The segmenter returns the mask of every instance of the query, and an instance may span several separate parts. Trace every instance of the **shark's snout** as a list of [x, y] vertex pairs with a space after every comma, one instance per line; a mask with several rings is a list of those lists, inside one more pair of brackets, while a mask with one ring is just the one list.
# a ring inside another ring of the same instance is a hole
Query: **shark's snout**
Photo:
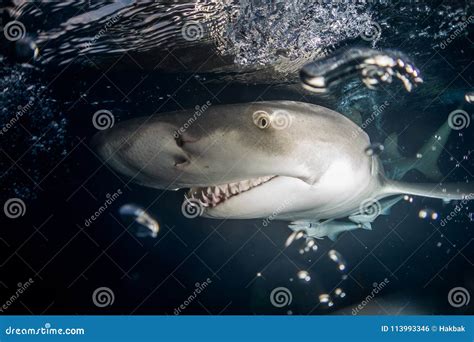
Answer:
[[132, 122], [126, 126], [119, 124], [112, 128], [97, 133], [91, 140], [91, 146], [103, 162], [107, 164], [122, 175], [126, 176], [143, 185], [158, 186], [162, 183], [165, 188], [172, 182], [177, 180], [179, 173], [191, 164], [191, 153], [185, 149], [196, 140], [184, 135], [176, 135], [176, 126], [165, 122], [154, 123], [150, 125], [138, 122]]

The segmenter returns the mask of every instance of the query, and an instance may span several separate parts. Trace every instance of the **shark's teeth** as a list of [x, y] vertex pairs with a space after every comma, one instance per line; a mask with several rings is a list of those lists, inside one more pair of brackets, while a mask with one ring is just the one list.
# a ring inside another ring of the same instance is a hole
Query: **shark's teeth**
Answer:
[[243, 181], [206, 187], [194, 187], [189, 190], [185, 197], [189, 199], [197, 199], [205, 207], [214, 207], [232, 197], [239, 194], [247, 191], [262, 184], [267, 182], [277, 176], [265, 176]]

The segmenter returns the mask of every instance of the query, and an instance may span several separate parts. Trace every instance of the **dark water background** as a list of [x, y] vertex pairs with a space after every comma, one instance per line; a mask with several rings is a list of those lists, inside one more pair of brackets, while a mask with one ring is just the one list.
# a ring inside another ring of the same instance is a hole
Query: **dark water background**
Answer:
[[[473, 313], [472, 305], [454, 309], [447, 301], [448, 292], [458, 285], [474, 292], [472, 205], [465, 206], [452, 222], [442, 228], [439, 220], [419, 219], [419, 209], [431, 208], [443, 219], [457, 204], [422, 198], [400, 202], [389, 216], [378, 218], [371, 230], [343, 234], [338, 241], [320, 240], [318, 251], [300, 256], [297, 246], [283, 247], [290, 232], [285, 222], [273, 222], [264, 228], [262, 221], [187, 219], [181, 213], [182, 192], [163, 192], [129, 183], [100, 162], [87, 143], [96, 130], [92, 124], [92, 115], [102, 108], [112, 112], [116, 121], [199, 105], [287, 99], [321, 104], [352, 117], [356, 112], [366, 119], [375, 108], [388, 99], [390, 106], [367, 130], [373, 142], [383, 142], [388, 134], [398, 131], [401, 153], [412, 157], [454, 109], [463, 109], [472, 116], [473, 108], [463, 97], [474, 90], [472, 22], [443, 49], [440, 45], [472, 14], [472, 2], [406, 2], [369, 4], [355, 9], [358, 19], [367, 15], [382, 26], [380, 40], [368, 42], [336, 28], [317, 31], [312, 25], [315, 13], [328, 15], [317, 27], [325, 27], [344, 18], [343, 4], [312, 4], [314, 13], [304, 11], [309, 5], [302, 2], [299, 12], [307, 19], [287, 19], [291, 14], [275, 10], [273, 22], [265, 3], [212, 4], [197, 10], [201, 2], [173, 5], [169, 2], [135, 5], [129, 3], [121, 21], [99, 39], [92, 52], [80, 54], [80, 38], [93, 37], [110, 17], [84, 20], [69, 30], [60, 24], [81, 13], [107, 6], [103, 3], [80, 1], [67, 4], [10, 4], [9, 8], [22, 9], [8, 15], [26, 24], [27, 37], [39, 47], [40, 58], [32, 62], [30, 52], [8, 42], [2, 42], [2, 124], [31, 99], [35, 103], [14, 127], [1, 136], [2, 202], [13, 197], [23, 198], [27, 213], [18, 219], [0, 218], [0, 305], [31, 277], [35, 282], [6, 312], [10, 314], [133, 314], [172, 314], [193, 292], [196, 284], [211, 279], [213, 283], [182, 313], [187, 314], [306, 314], [349, 313], [373, 290], [373, 284], [389, 279], [388, 285], [360, 314], [458, 314]], [[297, 64], [310, 57], [297, 54], [308, 49], [311, 60], [343, 46], [372, 46], [400, 50], [412, 58], [426, 82], [409, 94], [397, 83], [370, 91], [356, 80], [344, 83], [327, 96], [317, 96], [302, 89], [297, 81]], [[438, 165], [448, 181], [461, 182], [474, 179], [472, 126], [453, 132]], [[138, 238], [121, 219], [117, 208], [126, 203], [137, 203], [158, 219], [162, 228], [157, 238]], [[179, 39], [180, 26], [189, 19], [210, 21], [212, 29], [199, 41], [190, 43]], [[164, 30], [159, 27], [147, 32], [145, 19], [169, 8], [183, 15], [172, 21], [166, 34], [153, 35]], [[291, 305], [278, 309], [269, 302], [270, 291], [279, 286], [288, 287], [294, 297]], [[94, 306], [92, 292], [102, 286], [112, 289], [116, 301], [105, 309]], [[118, 188], [124, 193], [88, 228], [84, 222]], [[346, 281], [326, 255], [331, 248], [340, 252], [347, 262]], [[346, 298], [335, 298], [333, 308], [319, 303], [318, 296], [337, 287], [343, 288]], [[287, 39], [285, 52], [277, 43], [269, 44], [271, 32], [276, 36], [297, 34], [299, 39]], [[284, 72], [276, 72], [269, 66], [281, 63], [271, 56], [288, 55]], [[312, 277], [309, 282], [297, 279], [296, 272], [307, 269]], [[208, 46], [221, 46], [227, 54], [215, 58]], [[427, 181], [414, 171], [404, 178], [408, 181]], [[236, 16], [234, 9], [239, 6], [247, 9]], [[217, 44], [209, 32], [221, 35]], [[143, 6], [143, 11], [134, 17], [133, 11]], [[324, 44], [311, 40], [319, 35]], [[33, 67], [19, 64], [27, 59]]]

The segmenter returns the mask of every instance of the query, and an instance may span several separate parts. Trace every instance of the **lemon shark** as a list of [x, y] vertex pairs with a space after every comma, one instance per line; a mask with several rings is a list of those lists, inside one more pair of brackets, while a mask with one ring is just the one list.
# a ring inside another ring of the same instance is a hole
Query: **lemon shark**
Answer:
[[360, 228], [371, 229], [371, 223], [380, 215], [384, 214], [406, 194], [449, 200], [470, 198], [474, 190], [473, 183], [405, 183], [398, 179], [411, 169], [418, 169], [434, 180], [440, 175], [436, 162], [449, 134], [449, 126], [445, 123], [421, 150], [422, 158], [402, 159], [392, 135], [386, 143], [388, 174], [384, 170], [384, 161], [376, 154], [366, 152], [371, 143], [368, 135], [353, 122], [342, 114], [318, 105], [289, 101], [273, 101], [211, 106], [197, 116], [191, 109], [138, 118], [122, 122], [95, 135], [92, 143], [101, 158], [115, 170], [139, 184], [149, 187], [168, 190], [188, 189], [183, 204], [197, 204], [203, 217], [219, 219], [246, 219], [269, 218], [290, 222], [289, 227], [295, 230], [305, 230], [309, 236], [336, 238], [340, 232]]

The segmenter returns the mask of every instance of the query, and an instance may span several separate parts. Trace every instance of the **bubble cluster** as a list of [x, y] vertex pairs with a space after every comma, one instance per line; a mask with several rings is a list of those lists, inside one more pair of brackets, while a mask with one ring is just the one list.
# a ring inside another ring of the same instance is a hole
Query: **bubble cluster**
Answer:
[[304, 281], [308, 282], [312, 279], [311, 278], [309, 274], [308, 271], [302, 270], [297, 273], [297, 277], [302, 280], [306, 280]]
[[[330, 5], [314, 1], [299, 0], [293, 1], [249, 2], [250, 8], [243, 7], [239, 9], [230, 29], [224, 32], [224, 42], [220, 48], [224, 54], [235, 55], [235, 63], [242, 65], [276, 65], [284, 60], [294, 61], [311, 60], [316, 55], [324, 53], [328, 46], [332, 46], [346, 39], [357, 37], [362, 32], [368, 32], [373, 22], [369, 6], [363, 4], [349, 3], [335, 3]], [[288, 63], [289, 67], [298, 68], [298, 63]]]

